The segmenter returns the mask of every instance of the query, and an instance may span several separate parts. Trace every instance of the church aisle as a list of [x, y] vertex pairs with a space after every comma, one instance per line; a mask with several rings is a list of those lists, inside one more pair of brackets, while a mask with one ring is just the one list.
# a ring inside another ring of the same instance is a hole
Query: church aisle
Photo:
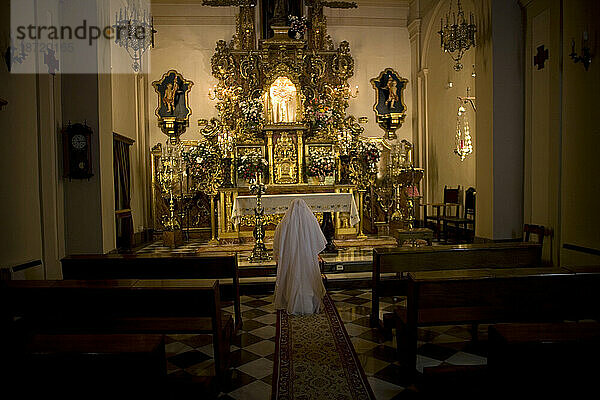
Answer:
[[[256, 400], [270, 400], [275, 345], [276, 317], [272, 294], [241, 296], [244, 327], [233, 341], [232, 347], [233, 371], [231, 383], [220, 395], [219, 399]], [[371, 293], [369, 289], [346, 289], [329, 291], [361, 362], [377, 400], [399, 399], [414, 393], [415, 387], [404, 378], [395, 356], [395, 340], [386, 340], [369, 327], [369, 317]], [[469, 340], [469, 331], [462, 325], [419, 329], [418, 369], [422, 373], [423, 367], [443, 365], [479, 365], [487, 362], [485, 353], [473, 347]], [[166, 345], [169, 374], [184, 377], [215, 375], [210, 339], [195, 335], [168, 335]], [[382, 298], [381, 312], [388, 312], [394, 307], [392, 298]], [[480, 338], [485, 338], [483, 326], [480, 330]], [[234, 307], [230, 306], [227, 311], [232, 312]]]

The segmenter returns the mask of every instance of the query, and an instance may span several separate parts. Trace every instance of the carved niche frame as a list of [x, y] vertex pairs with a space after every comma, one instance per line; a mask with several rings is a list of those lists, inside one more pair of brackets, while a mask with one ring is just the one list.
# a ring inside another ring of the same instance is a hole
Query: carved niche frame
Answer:
[[[373, 109], [376, 118], [376, 122], [386, 133], [386, 137], [391, 140], [395, 139], [395, 131], [402, 126], [407, 114], [407, 107], [404, 100], [404, 92], [408, 83], [408, 79], [404, 78], [392, 68], [385, 68], [376, 78], [372, 78], [370, 82], [375, 92], [375, 103]], [[380, 112], [381, 102], [387, 100], [386, 98], [381, 98], [380, 93], [386, 90], [382, 84], [384, 78], [387, 78], [386, 82], [391, 79], [398, 83], [397, 89], [399, 101], [401, 108], [401, 112], [395, 112], [391, 110], [388, 112]]]

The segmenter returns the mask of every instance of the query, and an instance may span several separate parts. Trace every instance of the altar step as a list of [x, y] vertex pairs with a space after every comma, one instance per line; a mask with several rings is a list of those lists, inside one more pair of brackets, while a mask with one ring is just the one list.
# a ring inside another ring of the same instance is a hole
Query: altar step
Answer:
[[[334, 243], [339, 249], [362, 247], [394, 247], [398, 244], [394, 237], [386, 236], [368, 236], [363, 239], [334, 239]], [[216, 246], [203, 243], [197, 245], [197, 253], [208, 252], [251, 252], [255, 242], [251, 241], [250, 242], [235, 244], [221, 244]], [[272, 241], [267, 241], [265, 244], [268, 250], [272, 250]]]

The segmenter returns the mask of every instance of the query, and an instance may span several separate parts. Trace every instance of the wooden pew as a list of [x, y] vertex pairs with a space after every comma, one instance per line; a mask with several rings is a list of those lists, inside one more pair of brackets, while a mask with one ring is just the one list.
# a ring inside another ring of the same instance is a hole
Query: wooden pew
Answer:
[[82, 398], [93, 387], [94, 396], [101, 394], [110, 397], [129, 395], [154, 397], [158, 395], [163, 396], [168, 393], [168, 381], [166, 361], [164, 335], [160, 334], [36, 334], [28, 342], [18, 357], [3, 358], [3, 362], [11, 360], [6, 382], [2, 390], [18, 392], [21, 398], [32, 398], [36, 396], [64, 398]]
[[568, 397], [579, 397], [595, 389], [598, 369], [597, 360], [600, 355], [600, 323], [593, 321], [570, 322], [553, 323], [507, 323], [490, 325], [488, 337], [488, 368], [492, 389], [497, 393], [522, 393], [535, 394], [535, 398], [545, 394], [553, 398], [560, 392]]
[[600, 293], [597, 289], [600, 282], [600, 273], [576, 274], [565, 269], [555, 268], [512, 268], [506, 269], [452, 270], [439, 271], [411, 272], [408, 277], [407, 300], [407, 309], [396, 307], [396, 320], [398, 353], [410, 373], [414, 373], [416, 366], [417, 328], [421, 326], [530, 321], [534, 322], [547, 321], [577, 320], [589, 318], [595, 319], [600, 317]]
[[105, 334], [119, 333], [152, 334], [180, 333], [187, 334], [212, 334], [216, 371], [218, 379], [223, 379], [228, 367], [230, 340], [233, 330], [233, 321], [230, 315], [222, 316], [218, 280], [178, 279], [174, 280], [74, 280], [52, 281], [0, 281], [0, 300], [3, 304], [0, 327], [5, 331], [16, 329], [26, 332], [53, 334], [84, 334], [88, 333]]
[[375, 248], [373, 258], [371, 327], [376, 327], [381, 325], [379, 318], [379, 297], [406, 294], [406, 281], [403, 276], [409, 272], [440, 270], [498, 268], [531, 267], [541, 266], [542, 247], [538, 244], [518, 242], [505, 243], [470, 244], [458, 245], [444, 245], [428, 247]]
[[146, 279], [219, 279], [222, 299], [227, 300], [233, 300], [236, 332], [242, 325], [240, 303], [239, 278], [236, 253], [215, 252], [198, 255], [127, 254], [95, 254], [67, 256], [61, 260], [62, 266], [63, 279], [67, 280]]

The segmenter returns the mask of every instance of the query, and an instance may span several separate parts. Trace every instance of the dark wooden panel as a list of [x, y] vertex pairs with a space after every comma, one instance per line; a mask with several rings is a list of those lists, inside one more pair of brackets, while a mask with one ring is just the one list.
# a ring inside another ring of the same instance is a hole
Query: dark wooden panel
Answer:
[[415, 370], [417, 330], [417, 326], [475, 323], [516, 322], [556, 322], [565, 320], [600, 319], [600, 273], [577, 274], [565, 270], [541, 268], [537, 274], [535, 269], [527, 271], [520, 268], [501, 269], [417, 272], [410, 273], [408, 279], [406, 312], [397, 312], [397, 332], [398, 354], [403, 355], [403, 361], [411, 372]]
[[[493, 274], [485, 270], [503, 268], [538, 268], [542, 266], [541, 259], [541, 252], [542, 248], [539, 244], [518, 242], [516, 243], [500, 243], [449, 245], [419, 247], [377, 248], [373, 249], [372, 304], [372, 310], [370, 320], [372, 326], [379, 326], [379, 297], [397, 295], [395, 296], [405, 295], [405, 274], [410, 272], [427, 271], [462, 270], [484, 270], [484, 275]], [[396, 273], [396, 278], [380, 278], [383, 273]]]
[[215, 254], [211, 253], [200, 256], [186, 255], [128, 254], [106, 254], [74, 255], [66, 257], [61, 260], [62, 264], [63, 279], [175, 279], [232, 278], [237, 275], [237, 260], [234, 253]]
[[239, 288], [239, 273], [236, 253], [230, 252], [216, 252], [197, 255], [128, 254], [98, 254], [76, 255], [67, 256], [61, 260], [64, 280], [149, 279], [232, 279], [231, 285], [221, 282], [220, 289], [223, 300], [233, 300], [236, 329], [241, 328], [242, 323]]
[[380, 273], [391, 272], [400, 272], [426, 270], [435, 270], [465, 268], [475, 267], [480, 268], [535, 266], [541, 263], [541, 247], [538, 243], [513, 243], [470, 244], [460, 245], [445, 245], [416, 248], [376, 248], [373, 255], [380, 260]]

